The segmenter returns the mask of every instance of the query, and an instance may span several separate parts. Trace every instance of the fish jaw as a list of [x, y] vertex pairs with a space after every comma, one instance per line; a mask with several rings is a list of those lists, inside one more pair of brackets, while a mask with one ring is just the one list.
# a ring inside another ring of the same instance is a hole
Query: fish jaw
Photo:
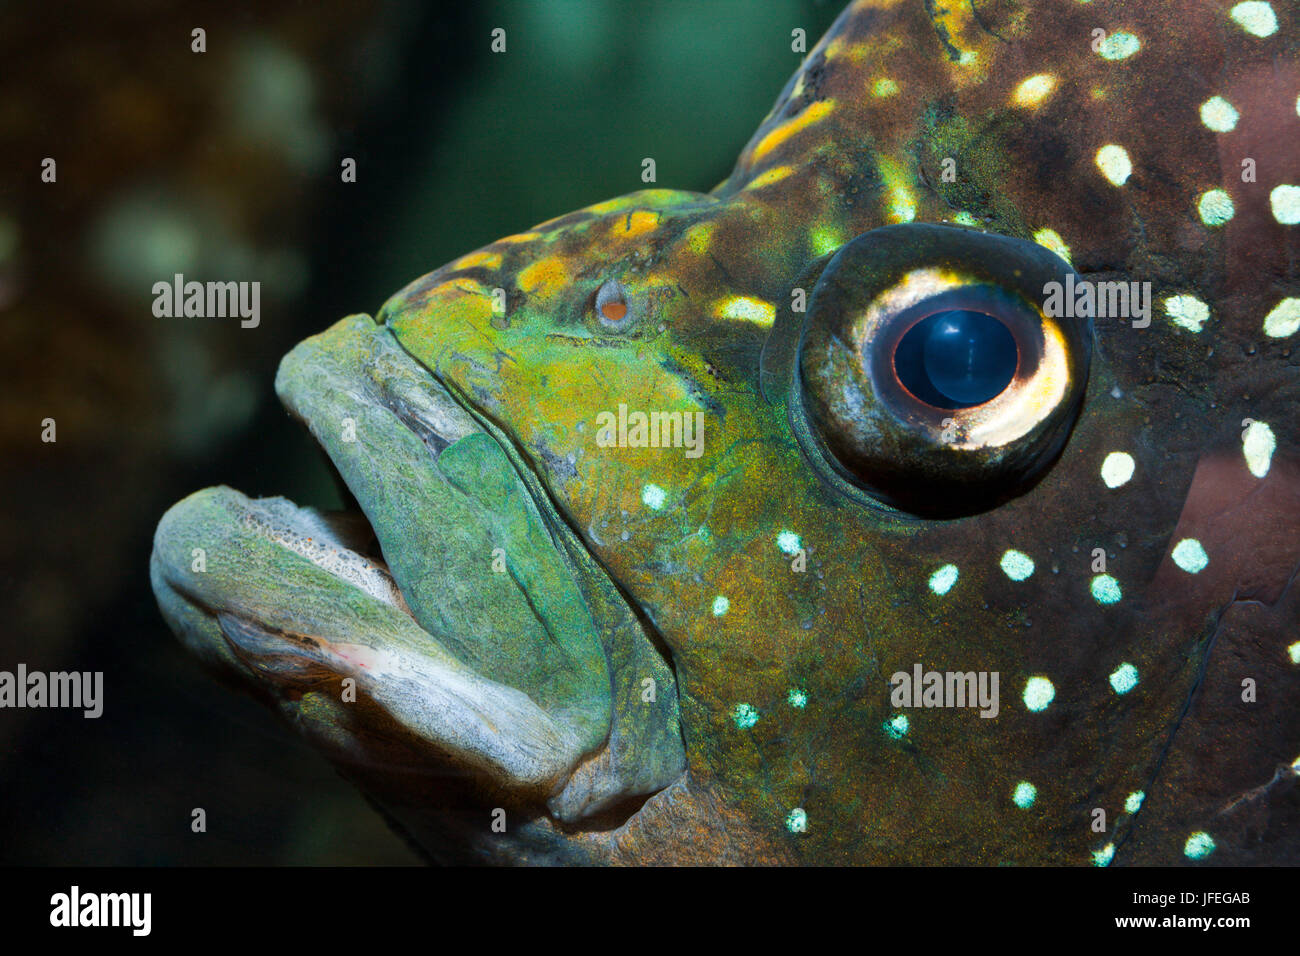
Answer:
[[[638, 803], [676, 780], [685, 768], [673, 673], [616, 587], [553, 512], [533, 478], [520, 472], [494, 435], [467, 413], [368, 316], [352, 316], [295, 348], [283, 361], [276, 388], [289, 410], [305, 422], [330, 456], [365, 516], [326, 515], [281, 498], [251, 499], [228, 487], [210, 488], [184, 499], [165, 514], [155, 535], [150, 574], [162, 613], [183, 643], [205, 663], [270, 702], [415, 833], [437, 833], [430, 846], [465, 848], [470, 859], [539, 852], [552, 859], [587, 859], [584, 820], [608, 829], [611, 813], [623, 823]], [[495, 833], [483, 805], [489, 796], [509, 815], [522, 814], [528, 823]], [[450, 822], [437, 812], [441, 802], [467, 807]], [[430, 784], [436, 780], [464, 793], [459, 803]]]

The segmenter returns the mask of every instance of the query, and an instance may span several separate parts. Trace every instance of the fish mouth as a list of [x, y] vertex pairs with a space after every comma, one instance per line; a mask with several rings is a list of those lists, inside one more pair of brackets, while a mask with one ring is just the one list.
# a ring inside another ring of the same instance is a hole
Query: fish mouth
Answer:
[[[630, 604], [564, 521], [520, 453], [492, 423], [474, 413], [369, 316], [354, 315], [298, 345], [282, 361], [275, 384], [280, 399], [320, 443], [359, 508], [354, 512], [328, 514], [281, 498], [251, 499], [228, 487], [205, 488], [173, 506], [158, 523], [151, 560], [151, 579], [162, 613], [184, 644], [213, 668], [277, 706], [306, 735], [362, 778], [385, 773], [466, 776], [488, 791], [542, 807], [552, 821], [570, 827], [659, 791], [681, 776], [685, 766], [674, 676]], [[647, 679], [654, 682], [653, 701], [642, 692]]]

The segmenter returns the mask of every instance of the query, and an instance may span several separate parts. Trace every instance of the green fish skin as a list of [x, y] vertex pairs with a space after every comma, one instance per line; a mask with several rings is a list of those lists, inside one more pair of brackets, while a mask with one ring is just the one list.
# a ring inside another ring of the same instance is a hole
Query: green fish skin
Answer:
[[351, 316], [293, 349], [280, 367], [276, 392], [327, 451], [365, 516], [330, 515], [217, 487], [182, 500], [160, 522], [150, 569], [160, 608], [182, 641], [225, 678], [263, 698], [334, 761], [433, 860], [501, 863], [1188, 864], [1300, 862], [1300, 598], [1299, 422], [1300, 16], [1294, 4], [1179, 0], [950, 4], [913, 0], [858, 0], [805, 58], [723, 183], [708, 194], [651, 188], [585, 208], [485, 246], [411, 283], [371, 317]]

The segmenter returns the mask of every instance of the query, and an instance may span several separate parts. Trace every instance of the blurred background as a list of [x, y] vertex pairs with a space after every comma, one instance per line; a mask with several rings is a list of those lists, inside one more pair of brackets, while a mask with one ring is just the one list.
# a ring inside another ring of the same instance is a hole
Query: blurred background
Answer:
[[[280, 409], [271, 386], [279, 359], [296, 341], [355, 311], [371, 312], [408, 281], [486, 242], [582, 206], [640, 188], [641, 158], [655, 157], [659, 187], [707, 191], [727, 176], [735, 157], [801, 59], [790, 46], [791, 30], [803, 27], [810, 49], [839, 12], [839, 0], [537, 0], [447, 4], [369, 0], [200, 4], [141, 0], [24, 2], [0, 5], [0, 488], [5, 507], [0, 533], [0, 669], [104, 671], [104, 715], [89, 721], [79, 711], [0, 709], [0, 864], [404, 864], [418, 860], [354, 791], [268, 712], [215, 684], [182, 652], [154, 605], [147, 569], [153, 526], [171, 502], [213, 483], [330, 508], [339, 502], [322, 457], [309, 436]], [[177, 273], [189, 279], [261, 281], [261, 325], [242, 329], [238, 319], [155, 318], [152, 285]], [[207, 812], [207, 833], [190, 832], [191, 810]], [[506, 53], [490, 52], [491, 30], [506, 30]], [[356, 183], [341, 181], [344, 159], [356, 160]], [[45, 419], [55, 420], [56, 442], [42, 442]], [[193, 30], [203, 29], [206, 52], [193, 52]], [[53, 158], [54, 182], [41, 181]]]

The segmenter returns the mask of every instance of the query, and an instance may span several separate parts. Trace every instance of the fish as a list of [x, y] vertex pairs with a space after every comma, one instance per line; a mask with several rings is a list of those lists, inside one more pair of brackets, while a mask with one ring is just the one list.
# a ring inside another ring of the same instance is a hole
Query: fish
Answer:
[[359, 510], [335, 514], [218, 486], [181, 500], [159, 521], [150, 562], [159, 609], [181, 641], [225, 680], [259, 697], [332, 761], [429, 861], [484, 864], [1175, 865], [1300, 862], [1300, 597], [1300, 376], [1297, 372], [1300, 71], [1296, 7], [1279, 3], [854, 0], [806, 55], [722, 183], [708, 193], [652, 187], [589, 206], [478, 248], [410, 283], [370, 315], [349, 315], [283, 358], [275, 390], [325, 450]]

